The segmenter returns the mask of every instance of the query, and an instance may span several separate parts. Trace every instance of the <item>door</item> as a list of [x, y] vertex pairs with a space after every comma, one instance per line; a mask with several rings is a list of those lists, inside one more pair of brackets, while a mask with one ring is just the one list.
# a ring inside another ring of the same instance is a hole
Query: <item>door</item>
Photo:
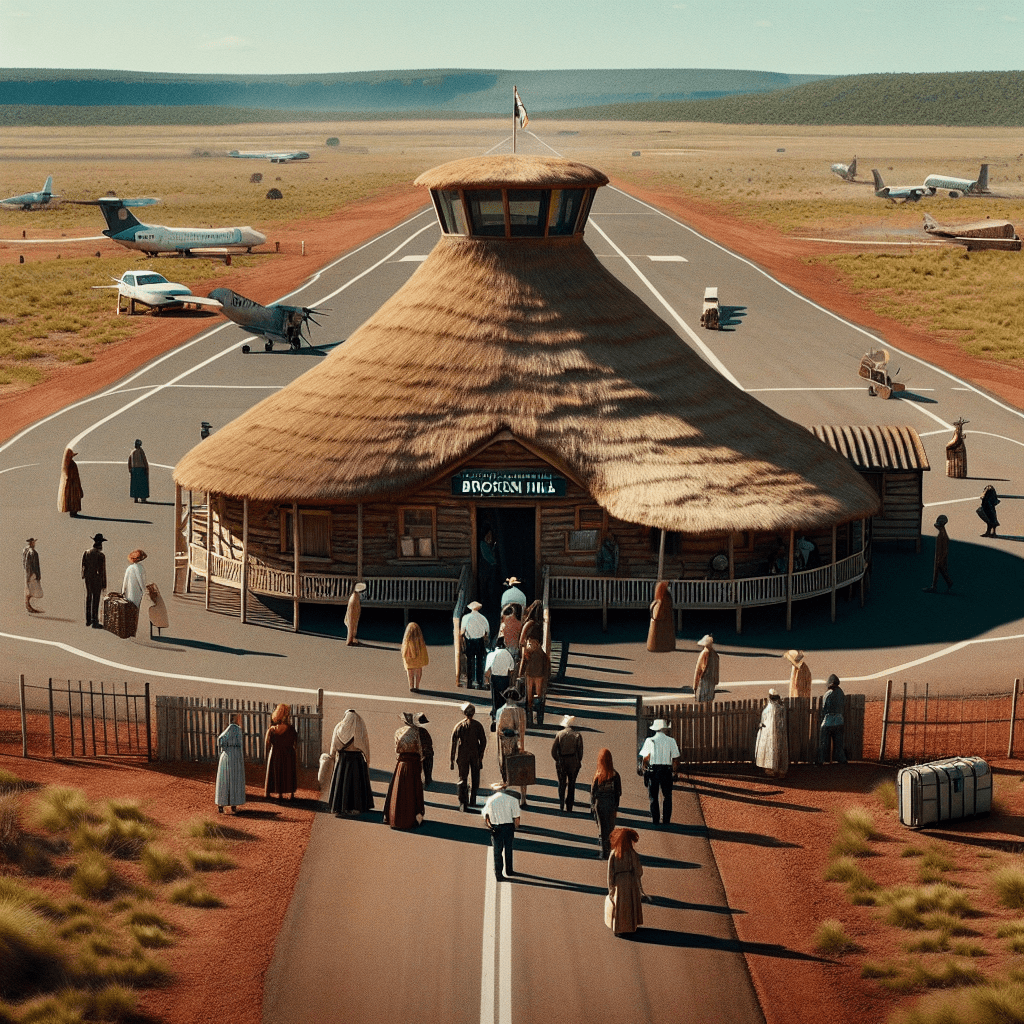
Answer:
[[[504, 580], [514, 575], [522, 582], [521, 587], [529, 603], [539, 596], [536, 591], [536, 511], [534, 507], [484, 507], [477, 505], [477, 520], [481, 537], [489, 527], [493, 535], [498, 565], [498, 595], [505, 589]], [[488, 614], [501, 609], [486, 608]]]

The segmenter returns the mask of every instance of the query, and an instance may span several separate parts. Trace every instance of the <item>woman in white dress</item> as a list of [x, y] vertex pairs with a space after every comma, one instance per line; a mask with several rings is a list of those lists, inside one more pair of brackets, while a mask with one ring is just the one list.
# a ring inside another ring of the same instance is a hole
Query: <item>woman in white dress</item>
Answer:
[[755, 749], [755, 764], [759, 767], [764, 768], [770, 777], [783, 777], [788, 773], [789, 761], [787, 719], [787, 708], [774, 688], [769, 690], [768, 701], [762, 713], [761, 720], [756, 736]]
[[[129, 564], [125, 572], [122, 587], [122, 595], [139, 610], [146, 589], [146, 576], [145, 569], [142, 563], [147, 557], [146, 552], [137, 548], [128, 555]], [[138, 611], [135, 615], [135, 628], [131, 630], [131, 635], [136, 635], [138, 623]]]

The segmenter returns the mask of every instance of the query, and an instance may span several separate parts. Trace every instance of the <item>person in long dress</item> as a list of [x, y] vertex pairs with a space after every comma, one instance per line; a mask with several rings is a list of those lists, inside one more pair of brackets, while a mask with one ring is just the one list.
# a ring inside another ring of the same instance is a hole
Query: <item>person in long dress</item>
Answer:
[[654, 600], [650, 606], [650, 622], [647, 643], [647, 650], [653, 652], [667, 652], [675, 650], [676, 644], [673, 604], [668, 581], [659, 581], [655, 591]]
[[129, 563], [126, 569], [122, 584], [122, 595], [135, 606], [135, 627], [132, 631], [132, 635], [137, 634], [138, 618], [138, 612], [147, 587], [145, 569], [142, 563], [148, 556], [142, 549], [135, 549], [128, 556]]
[[693, 684], [695, 701], [713, 701], [719, 680], [719, 656], [713, 645], [714, 637], [707, 633], [697, 644], [702, 648], [696, 664]]
[[785, 652], [784, 657], [793, 665], [789, 685], [789, 697], [796, 697], [809, 700], [811, 696], [812, 679], [810, 670], [806, 663], [804, 653], [796, 649]]
[[147, 458], [143, 449], [141, 440], [135, 439], [134, 448], [130, 453], [127, 462], [129, 470], [130, 484], [130, 495], [136, 503], [146, 503], [150, 494], [149, 479], [149, 466]]
[[77, 517], [81, 510], [84, 493], [82, 486], [78, 466], [73, 460], [78, 453], [69, 448], [64, 451], [58, 495], [58, 512], [68, 512], [72, 517]]
[[25, 574], [25, 605], [28, 612], [33, 613], [42, 613], [42, 610], [34, 608], [31, 603], [33, 598], [41, 598], [43, 594], [40, 581], [41, 573], [39, 555], [35, 548], [36, 538], [31, 537], [26, 540], [26, 546], [23, 550], [23, 567]]
[[544, 725], [544, 718], [547, 688], [550, 675], [550, 659], [545, 651], [540, 637], [531, 635], [523, 647], [518, 672], [519, 676], [525, 678], [526, 708], [527, 722], [532, 725], [535, 717], [537, 726]]
[[783, 777], [788, 773], [789, 761], [787, 715], [787, 709], [776, 690], [773, 688], [768, 690], [768, 701], [762, 712], [755, 743], [755, 765], [765, 769], [767, 774], [772, 777]]
[[348, 601], [344, 621], [347, 631], [346, 645], [359, 645], [359, 641], [357, 636], [359, 619], [361, 615], [361, 595], [367, 588], [366, 583], [360, 582], [355, 585]]
[[[526, 713], [523, 707], [519, 705], [520, 693], [516, 686], [511, 686], [503, 693], [506, 703], [499, 709], [496, 719], [497, 746], [498, 762], [502, 778], [505, 782], [509, 781], [507, 775], [507, 758], [511, 755], [525, 752]], [[520, 805], [524, 810], [527, 806], [527, 787], [522, 784]]]
[[239, 713], [231, 714], [229, 724], [219, 736], [217, 741], [220, 751], [215, 788], [215, 802], [218, 808], [218, 812], [223, 813], [224, 806], [230, 806], [233, 812], [237, 812], [238, 807], [246, 803], [246, 786], [243, 744], [243, 735], [240, 725], [241, 717]]
[[335, 762], [328, 799], [328, 809], [337, 816], [356, 816], [374, 808], [374, 804], [369, 773], [370, 748], [366, 724], [356, 711], [348, 709], [343, 718], [334, 728], [329, 753]]
[[429, 664], [429, 656], [421, 628], [416, 622], [410, 622], [407, 626], [404, 634], [401, 649], [401, 654], [404, 666], [407, 672], [410, 692], [418, 692], [421, 681], [423, 668]]
[[281, 799], [286, 793], [293, 800], [297, 786], [297, 733], [291, 721], [291, 712], [288, 705], [281, 703], [275, 709], [265, 738], [266, 768], [264, 796], [269, 798], [273, 792]]
[[591, 787], [591, 809], [599, 828], [601, 848], [598, 857], [606, 860], [610, 854], [610, 835], [614, 828], [622, 792], [621, 779], [618, 772], [614, 769], [612, 755], [609, 749], [604, 748], [599, 751], [596, 771]]
[[610, 838], [611, 853], [608, 859], [607, 875], [608, 893], [611, 903], [610, 921], [606, 915], [606, 922], [616, 935], [634, 933], [643, 924], [642, 903], [645, 898], [642, 887], [643, 867], [633, 845], [639, 840], [638, 832], [629, 828], [618, 827], [613, 829]]
[[997, 537], [996, 530], [1000, 524], [997, 517], [996, 506], [1001, 502], [994, 487], [991, 483], [985, 487], [982, 496], [978, 514], [986, 524], [986, 532], [981, 536], [988, 537]]
[[414, 722], [412, 713], [407, 712], [402, 715], [405, 724], [395, 732], [396, 753], [398, 758], [385, 800], [383, 821], [393, 829], [406, 830], [418, 827], [424, 819], [425, 807], [421, 774], [422, 752], [419, 731]]

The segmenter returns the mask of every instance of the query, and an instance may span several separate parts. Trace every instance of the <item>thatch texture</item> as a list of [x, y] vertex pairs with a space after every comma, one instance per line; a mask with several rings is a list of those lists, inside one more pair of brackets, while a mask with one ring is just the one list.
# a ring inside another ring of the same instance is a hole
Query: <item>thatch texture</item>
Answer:
[[467, 158], [447, 163], [423, 173], [415, 180], [415, 184], [432, 189], [449, 189], [462, 187], [483, 188], [578, 188], [602, 186], [608, 183], [608, 179], [602, 172], [581, 163], [550, 157], [504, 155]]
[[811, 434], [733, 386], [694, 353], [651, 309], [602, 267], [582, 238], [487, 240], [445, 236], [405, 286], [322, 363], [197, 445], [176, 467], [175, 478], [185, 488], [274, 502], [345, 502], [398, 499], [446, 472], [505, 428], [549, 457], [584, 485], [611, 514], [625, 521], [693, 533], [816, 527], [875, 513], [879, 501], [847, 461]]

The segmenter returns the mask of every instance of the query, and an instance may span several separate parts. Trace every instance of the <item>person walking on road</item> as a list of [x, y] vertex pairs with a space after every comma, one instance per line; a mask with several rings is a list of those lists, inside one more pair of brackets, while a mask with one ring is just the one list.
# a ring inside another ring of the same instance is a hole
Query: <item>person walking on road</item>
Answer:
[[493, 783], [491, 787], [495, 792], [486, 802], [481, 813], [491, 833], [495, 877], [498, 882], [514, 875], [513, 864], [513, 850], [514, 834], [520, 823], [520, 803], [510, 794], [506, 793], [507, 783], [502, 781]]
[[650, 622], [647, 643], [647, 650], [653, 652], [668, 652], [676, 650], [676, 642], [673, 604], [668, 581], [659, 581], [655, 590], [654, 600], [650, 606]]
[[[503, 693], [506, 700], [497, 715], [497, 749], [499, 769], [503, 780], [508, 781], [508, 757], [525, 752], [526, 716], [524, 708], [519, 704], [520, 694], [517, 687], [511, 686]], [[521, 784], [521, 807], [527, 808], [527, 789], [525, 784]]]
[[634, 847], [640, 835], [631, 828], [616, 827], [612, 832], [610, 839], [611, 852], [608, 861], [607, 875], [608, 895], [606, 902], [606, 924], [616, 936], [633, 933], [643, 924], [642, 904], [646, 899], [642, 886], [643, 867]]
[[550, 659], [545, 651], [540, 637], [531, 635], [526, 641], [522, 649], [522, 654], [517, 675], [525, 678], [526, 709], [528, 723], [543, 726], [547, 687], [550, 675]]
[[385, 800], [383, 822], [395, 830], [409, 830], [418, 827], [424, 819], [425, 807], [421, 774], [422, 762], [422, 750], [419, 732], [413, 721], [413, 713], [407, 712], [402, 714], [404, 725], [395, 732], [396, 753], [398, 758]]
[[986, 524], [986, 532], [981, 536], [988, 537], [997, 537], [996, 530], [1000, 524], [997, 517], [996, 508], [1000, 501], [994, 486], [990, 484], [985, 487], [981, 499], [981, 503], [976, 512]]
[[35, 614], [42, 613], [42, 609], [37, 609], [32, 606], [31, 601], [43, 597], [43, 592], [41, 586], [41, 576], [39, 555], [35, 548], [36, 538], [31, 537], [26, 540], [26, 546], [23, 550], [23, 566], [25, 574], [25, 605], [28, 612]]
[[82, 486], [78, 467], [74, 460], [77, 453], [68, 447], [64, 453], [58, 495], [58, 512], [68, 512], [71, 517], [77, 517], [81, 510], [84, 493]]
[[551, 749], [551, 754], [555, 762], [560, 810], [573, 812], [576, 781], [581, 766], [583, 753], [583, 736], [574, 728], [576, 720], [574, 716], [566, 715], [561, 722], [562, 729], [555, 736]]
[[361, 614], [361, 594], [366, 591], [368, 585], [364, 582], [356, 583], [348, 600], [344, 622], [347, 629], [347, 636], [346, 645], [360, 645], [357, 634], [359, 621]]
[[768, 692], [768, 701], [762, 713], [755, 740], [755, 765], [765, 769], [767, 774], [772, 777], [783, 777], [788, 773], [789, 762], [787, 710], [776, 690], [772, 687]]
[[410, 692], [418, 692], [421, 682], [423, 668], [429, 664], [429, 656], [421, 628], [416, 622], [409, 622], [404, 633], [401, 649], [401, 654], [408, 678]]
[[512, 675], [516, 668], [515, 661], [505, 647], [503, 639], [499, 636], [495, 642], [495, 648], [486, 657], [484, 665], [484, 679], [490, 689], [492, 702], [491, 719], [491, 731], [495, 731], [495, 725], [500, 705], [500, 698], [509, 687]]
[[233, 813], [237, 813], [237, 808], [246, 803], [246, 785], [243, 746], [243, 733], [240, 726], [241, 713], [232, 713], [230, 717], [229, 724], [218, 737], [217, 743], [220, 751], [215, 788], [215, 802], [218, 808], [218, 813], [223, 813], [224, 806], [230, 806]]
[[288, 704], [280, 703], [275, 709], [265, 738], [266, 768], [264, 796], [268, 798], [275, 792], [280, 800], [286, 794], [293, 800], [297, 786], [297, 762], [296, 747], [298, 739], [296, 731], [291, 721], [291, 712]]
[[475, 807], [480, 784], [480, 773], [487, 742], [487, 734], [483, 727], [475, 718], [476, 706], [468, 701], [460, 706], [464, 717], [453, 729], [451, 738], [450, 761], [451, 770], [458, 768], [458, 799], [460, 812], [466, 812]]
[[719, 654], [713, 647], [714, 637], [707, 633], [697, 644], [703, 649], [699, 655], [695, 669], [693, 686], [695, 702], [702, 702], [713, 701], [719, 680]]
[[805, 657], [802, 651], [792, 649], [785, 652], [784, 656], [792, 666], [789, 688], [789, 697], [809, 700], [811, 696], [812, 679], [810, 670], [805, 661]]
[[[654, 735], [646, 739], [640, 750], [639, 754], [643, 762], [648, 790], [650, 810], [654, 824], [670, 824], [672, 808], [673, 762], [680, 757], [680, 751], [675, 739], [667, 735], [670, 725], [663, 719], [656, 719], [650, 727]], [[662, 807], [659, 809], [659, 792], [662, 798]]]
[[846, 764], [847, 760], [844, 747], [844, 721], [845, 695], [841, 688], [839, 679], [834, 673], [828, 677], [826, 695], [821, 708], [822, 718], [820, 724], [818, 758], [818, 764], [829, 763], [833, 760], [841, 764]]
[[466, 659], [466, 670], [467, 688], [484, 688], [484, 664], [489, 636], [489, 622], [481, 613], [482, 605], [477, 600], [468, 604], [469, 611], [462, 616], [460, 623], [460, 635], [463, 639]]
[[610, 835], [614, 828], [622, 792], [621, 779], [618, 772], [614, 769], [612, 755], [609, 749], [604, 748], [598, 753], [597, 769], [591, 785], [591, 811], [598, 825], [601, 847], [598, 857], [606, 860], [610, 854]]
[[947, 586], [947, 592], [951, 592], [953, 583], [948, 571], [949, 538], [945, 528], [949, 519], [944, 515], [939, 515], [934, 524], [938, 532], [936, 539], [932, 582], [929, 587], [924, 588], [925, 593], [936, 593], [938, 576], [941, 575]]
[[366, 724], [356, 711], [348, 709], [343, 718], [334, 728], [329, 753], [331, 758], [335, 759], [328, 799], [328, 809], [338, 817], [359, 815], [374, 808], [374, 803], [369, 772], [370, 748]]
[[93, 536], [93, 546], [82, 555], [82, 575], [86, 590], [86, 625], [100, 630], [102, 626], [99, 620], [99, 608], [103, 590], [107, 587], [105, 555], [101, 548], [106, 538], [100, 532]]
[[432, 785], [432, 777], [434, 758], [434, 749], [431, 734], [423, 727], [430, 722], [426, 715], [421, 712], [414, 715], [413, 720], [418, 730], [420, 739], [424, 789]]
[[142, 441], [136, 438], [133, 448], [128, 457], [128, 464], [130, 483], [130, 495], [136, 503], [147, 503], [150, 493], [148, 460], [142, 447]]

